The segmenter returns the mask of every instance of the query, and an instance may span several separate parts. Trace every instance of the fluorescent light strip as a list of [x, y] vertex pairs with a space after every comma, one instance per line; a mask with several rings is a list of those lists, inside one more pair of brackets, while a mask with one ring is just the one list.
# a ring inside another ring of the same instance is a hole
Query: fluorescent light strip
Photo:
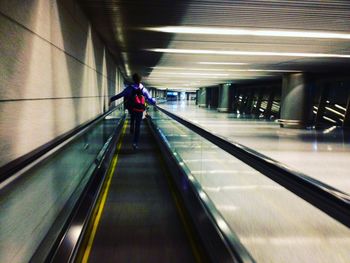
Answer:
[[323, 131], [323, 134], [327, 134], [331, 132], [338, 127], [334, 126], [333, 126]]
[[337, 108], [342, 110], [345, 111], [346, 111], [346, 108], [343, 107], [337, 104], [335, 104], [335, 108], [336, 106]]
[[329, 107], [325, 107], [326, 110], [327, 108], [327, 110], [332, 112], [342, 117], [345, 117], [345, 115]]
[[350, 58], [350, 55], [337, 54], [319, 53], [305, 53], [283, 52], [271, 52], [249, 51], [232, 51], [210, 50], [204, 50], [182, 49], [165, 49], [158, 48], [154, 49], [147, 49], [148, 51], [166, 53], [192, 54], [196, 54], [219, 55], [234, 55], [257, 56], [274, 56], [297, 57], [306, 57], [327, 58]]
[[152, 75], [154, 74], [156, 75], [160, 74], [171, 75], [177, 75], [200, 76], [227, 76], [230, 74], [218, 73], [199, 73], [195, 72], [197, 73], [187, 72], [161, 72], [157, 73], [153, 73]]
[[279, 30], [274, 30], [252, 29], [230, 28], [199, 27], [173, 26], [169, 26], [165, 27], [159, 27], [143, 28], [150, 31], [154, 31], [168, 33], [198, 34], [219, 35], [247, 36], [278, 37], [306, 38], [312, 38], [335, 39], [350, 39], [350, 34], [346, 33], [319, 32], [315, 31], [301, 31]]
[[227, 62], [198, 62], [198, 64], [211, 65], [246, 65], [249, 63], [243, 63]]
[[168, 79], [172, 77], [168, 75], [175, 75], [177, 76], [173, 78], [179, 79], [180, 78], [196, 78], [200, 77], [202, 79], [200, 80], [213, 79], [229, 78], [228, 74], [225, 76], [214, 76], [200, 75], [202, 76], [194, 75], [190, 75], [172, 74], [155, 74], [155, 76], [153, 76], [147, 79], [148, 80], [157, 79], [161, 78]]
[[[252, 72], [282, 72], [280, 73], [285, 72], [294, 72], [292, 73], [302, 72], [299, 70], [278, 70], [270, 69], [272, 70], [268, 69], [248, 69], [245, 71]], [[233, 71], [235, 70], [231, 70], [229, 71]]]
[[176, 67], [153, 67], [154, 69], [152, 73], [158, 72], [156, 71], [159, 70], [183, 70], [200, 71], [227, 71], [229, 70], [221, 69], [215, 69], [199, 68], [192, 68]]
[[293, 73], [302, 72], [299, 70], [290, 70], [276, 69], [278, 70], [272, 69], [216, 69], [196, 68], [190, 68], [164, 67], [154, 67], [154, 69], [153, 73], [156, 73], [158, 69], [159, 70], [182, 70], [201, 71], [210, 71], [229, 72], [295, 72]]
[[325, 119], [333, 123], [338, 123], [336, 121], [332, 119], [325, 116], [323, 116], [323, 119]]

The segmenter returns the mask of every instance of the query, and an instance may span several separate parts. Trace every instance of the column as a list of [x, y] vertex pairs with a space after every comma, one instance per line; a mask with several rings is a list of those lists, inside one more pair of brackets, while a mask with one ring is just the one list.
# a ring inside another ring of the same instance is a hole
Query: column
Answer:
[[280, 123], [281, 127], [300, 128], [306, 128], [312, 124], [312, 98], [313, 90], [311, 80], [307, 77], [305, 73], [294, 73], [292, 74], [284, 75], [283, 78], [282, 88], [281, 105]]
[[217, 110], [220, 112], [229, 112], [230, 108], [230, 90], [231, 84], [225, 83], [227, 84], [221, 84], [219, 85], [218, 100], [218, 106]]
[[215, 86], [211, 88], [211, 108], [216, 108], [218, 107], [219, 97], [219, 86]]
[[247, 96], [245, 101], [245, 105], [243, 111], [243, 113], [248, 114], [252, 113], [251, 112], [252, 104], [253, 104], [254, 94], [254, 89], [251, 88], [249, 92], [247, 90]]
[[270, 93], [268, 99], [267, 106], [265, 112], [264, 111], [265, 117], [266, 119], [270, 119], [271, 116], [273, 103], [275, 95], [275, 91], [272, 87], [270, 90]]
[[350, 91], [348, 91], [348, 96], [346, 110], [344, 118], [343, 127], [346, 128], [350, 128]]
[[206, 107], [207, 105], [207, 92], [206, 88], [200, 88], [198, 92], [198, 106], [201, 107]]
[[259, 88], [258, 92], [258, 96], [256, 106], [254, 110], [254, 107], [252, 111], [256, 118], [259, 118], [260, 114], [260, 110], [261, 106], [265, 91], [265, 88]]
[[325, 83], [322, 88], [320, 97], [319, 102], [317, 107], [317, 111], [315, 119], [315, 126], [318, 127], [323, 126], [321, 125], [325, 111], [325, 108], [327, 104], [327, 102], [326, 102], [328, 98], [330, 90], [330, 85], [329, 83]]

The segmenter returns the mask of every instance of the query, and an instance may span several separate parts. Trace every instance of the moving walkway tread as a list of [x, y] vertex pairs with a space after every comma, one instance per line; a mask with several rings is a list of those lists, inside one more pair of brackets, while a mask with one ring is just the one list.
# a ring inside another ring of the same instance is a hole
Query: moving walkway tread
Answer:
[[127, 132], [123, 138], [122, 145], [118, 155], [118, 162], [114, 173], [102, 216], [95, 235], [88, 262], [194, 262], [198, 261], [195, 256], [181, 221], [164, 173], [159, 163], [159, 157], [156, 143], [145, 123], [142, 127], [140, 148], [135, 152], [131, 147], [132, 135]]

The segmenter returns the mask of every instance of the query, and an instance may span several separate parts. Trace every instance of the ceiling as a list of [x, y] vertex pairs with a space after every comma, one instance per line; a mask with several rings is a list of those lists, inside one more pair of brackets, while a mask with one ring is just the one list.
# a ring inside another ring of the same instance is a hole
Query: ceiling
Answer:
[[[280, 78], [283, 73], [304, 71], [309, 72], [335, 72], [350, 69], [350, 1], [346, 0], [331, 1], [323, 0], [247, 0], [243, 1], [233, 0], [219, 0], [215, 1], [203, 0], [181, 1], [175, 0], [78, 0], [90, 19], [95, 29], [100, 34], [110, 51], [115, 57], [124, 76], [130, 78], [131, 73], [138, 72], [144, 76], [145, 85], [160, 88], [182, 89], [191, 90], [220, 83], [251, 81], [263, 79]], [[163, 28], [171, 26], [175, 28]]]

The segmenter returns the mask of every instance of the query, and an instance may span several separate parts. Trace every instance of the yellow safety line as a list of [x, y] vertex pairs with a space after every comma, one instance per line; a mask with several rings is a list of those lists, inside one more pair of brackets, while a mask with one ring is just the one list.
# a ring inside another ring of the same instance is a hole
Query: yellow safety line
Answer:
[[101, 202], [99, 206], [97, 214], [95, 218], [92, 230], [89, 239], [87, 246], [85, 250], [83, 258], [81, 262], [83, 263], [87, 263], [89, 258], [93, 243], [96, 233], [104, 208], [109, 191], [109, 190], [113, 176], [118, 160], [119, 153], [121, 148], [122, 142], [123, 137], [124, 137], [127, 125], [127, 121], [126, 121], [123, 128], [121, 137], [119, 142], [117, 146], [117, 152], [113, 158], [110, 171], [109, 171], [107, 179], [108, 180], [105, 188], [103, 191]]

